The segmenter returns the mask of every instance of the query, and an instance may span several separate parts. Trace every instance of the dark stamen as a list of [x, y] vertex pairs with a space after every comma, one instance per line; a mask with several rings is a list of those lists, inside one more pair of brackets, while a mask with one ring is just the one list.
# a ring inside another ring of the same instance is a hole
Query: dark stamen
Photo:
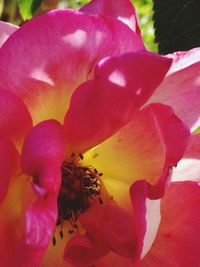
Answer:
[[[61, 168], [62, 174], [62, 179], [61, 186], [58, 197], [57, 201], [58, 205], [58, 215], [57, 226], [61, 224], [61, 231], [62, 227], [63, 221], [68, 220], [74, 228], [78, 228], [76, 222], [80, 214], [84, 213], [91, 205], [95, 198], [100, 195], [100, 181], [99, 177], [103, 175], [102, 173], [98, 173], [97, 169], [90, 166], [81, 166], [74, 152], [71, 155], [71, 161], [68, 162], [64, 161]], [[82, 161], [84, 159], [83, 155], [79, 152], [79, 157]], [[100, 204], [104, 204], [101, 198], [99, 199]], [[69, 230], [69, 233], [73, 233], [75, 230]], [[64, 233], [60, 234], [62, 239], [63, 234]]]

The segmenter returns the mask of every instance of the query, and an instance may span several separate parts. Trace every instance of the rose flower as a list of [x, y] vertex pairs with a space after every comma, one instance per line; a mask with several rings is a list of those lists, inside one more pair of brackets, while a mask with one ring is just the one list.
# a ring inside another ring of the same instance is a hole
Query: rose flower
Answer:
[[157, 55], [146, 50], [142, 41], [134, 7], [129, 0], [93, 0], [79, 11], [66, 9], [52, 11], [32, 19], [19, 28], [3, 22], [0, 23], [0, 143], [1, 150], [0, 163], [0, 236], [1, 240], [0, 249], [1, 267], [112, 267], [133, 266], [144, 267], [153, 266], [194, 267], [198, 265], [200, 251], [198, 234], [200, 214], [199, 202], [200, 198], [199, 175], [199, 134], [190, 134], [189, 128], [193, 129], [199, 126], [199, 69], [200, 62], [199, 49], [163, 56]]

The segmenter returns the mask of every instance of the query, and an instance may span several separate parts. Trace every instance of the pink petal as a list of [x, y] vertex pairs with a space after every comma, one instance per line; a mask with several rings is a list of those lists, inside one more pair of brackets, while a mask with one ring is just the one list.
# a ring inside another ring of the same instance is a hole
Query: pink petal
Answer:
[[81, 225], [87, 230], [86, 236], [76, 236], [71, 240], [66, 248], [65, 255], [65, 259], [71, 263], [77, 266], [88, 266], [94, 263], [111, 250], [122, 256], [134, 258], [137, 252], [136, 243], [136, 238], [134, 226], [134, 221], [132, 220], [131, 213], [130, 215], [124, 210], [114, 203], [111, 199], [107, 201], [104, 200], [103, 206], [98, 201], [92, 205], [92, 207], [80, 217]]
[[17, 142], [17, 143], [22, 142], [25, 136], [32, 126], [32, 120], [27, 108], [23, 102], [18, 96], [14, 94], [4, 90], [0, 90], [0, 135], [2, 136], [6, 136]]
[[9, 139], [5, 138], [0, 138], [0, 152], [1, 150], [0, 157], [0, 185], [1, 183], [0, 190], [0, 204], [1, 204], [6, 196], [10, 180], [13, 174], [14, 175], [15, 174], [18, 169], [19, 171], [19, 154], [16, 149], [12, 142]]
[[107, 58], [101, 61], [96, 68], [95, 73], [95, 79], [80, 86], [73, 95], [68, 113], [66, 115], [64, 124], [65, 124], [68, 145], [69, 149], [77, 151], [84, 151], [98, 144], [113, 134], [131, 119], [133, 115], [148, 99], [163, 79], [170, 66], [171, 62], [162, 57], [146, 51], [142, 51], [135, 53], [129, 53], [116, 57]]
[[172, 177], [172, 181], [186, 181], [184, 180], [193, 181], [200, 181], [200, 134], [192, 134], [187, 149], [182, 160], [178, 163], [177, 167], [173, 171]]
[[[183, 155], [189, 139], [189, 131], [185, 125], [175, 115], [170, 107], [162, 104], [156, 104], [152, 104], [146, 107], [141, 111], [137, 113], [133, 117], [132, 121], [110, 138], [91, 150], [85, 153], [83, 163], [86, 165], [90, 165], [95, 166], [99, 172], [103, 173], [103, 180], [111, 195], [117, 198], [120, 203], [125, 203], [127, 189], [131, 186], [134, 181], [139, 180], [146, 180], [154, 187], [149, 188], [149, 194], [153, 200], [162, 197], [166, 183], [169, 179], [172, 166], [176, 166], [177, 163]], [[122, 190], [124, 183], [126, 186], [123, 194], [120, 193]]]
[[25, 140], [22, 152], [22, 166], [25, 173], [33, 177], [34, 187], [37, 193], [42, 195], [48, 192], [56, 192], [59, 190], [61, 175], [61, 164], [65, 157], [65, 143], [63, 131], [61, 124], [54, 120], [48, 120], [41, 123], [35, 126], [27, 136]]
[[62, 121], [68, 106], [69, 100], [72, 93], [79, 84], [88, 79], [88, 76], [92, 75], [94, 64], [106, 56], [117, 55], [129, 51], [136, 51], [144, 48], [143, 44], [136, 34], [125, 25], [118, 21], [110, 18], [105, 18], [90, 16], [77, 11], [69, 10], [55, 10], [37, 17], [26, 23], [9, 38], [0, 51], [0, 70], [1, 76], [0, 83], [0, 87], [15, 93], [21, 97], [27, 105], [33, 116], [34, 123], [45, 119], [52, 118]]
[[138, 252], [137, 261], [146, 254], [151, 247], [154, 240], [155, 239], [160, 222], [160, 200], [149, 200], [149, 189], [148, 185], [146, 181], [138, 181], [131, 186], [130, 191], [130, 196], [132, 201], [132, 205], [134, 214], [134, 218], [137, 236], [137, 248]]
[[24, 226], [24, 239], [22, 239], [17, 248], [13, 260], [13, 266], [26, 267], [34, 267], [39, 265], [52, 237], [55, 227], [57, 219], [57, 193], [59, 189], [61, 177], [61, 165], [65, 155], [65, 143], [64, 139], [63, 128], [61, 124], [54, 120], [48, 120], [36, 125], [27, 136], [25, 140], [22, 152], [22, 166], [25, 173], [33, 177], [33, 188], [35, 192], [35, 196], [33, 196], [32, 203], [24, 207], [24, 218], [23, 222]]
[[0, 47], [1, 47], [11, 34], [17, 30], [18, 28], [17, 26], [12, 24], [1, 21], [0, 22]]
[[139, 265], [136, 266], [141, 267], [150, 267], [154, 266], [165, 267], [178, 267], [199, 266], [200, 245], [199, 240], [200, 233], [199, 232], [200, 210], [199, 201], [200, 203], [200, 188], [198, 183], [192, 182], [180, 182], [178, 183], [172, 183], [166, 192], [164, 199], [162, 200], [161, 211], [161, 222], [157, 237], [150, 251]]
[[98, 259], [105, 255], [109, 250], [101, 241], [93, 240], [87, 235], [83, 235], [77, 234], [72, 238], [71, 238], [67, 245], [64, 257], [67, 262], [73, 264], [70, 266], [85, 267], [92, 266], [93, 263]]
[[136, 12], [133, 6], [129, 0], [117, 0], [119, 1], [111, 0], [108, 1], [104, 0], [92, 0], [92, 1], [82, 7], [80, 10], [85, 13], [88, 14], [104, 16], [113, 17], [118, 19], [129, 26], [130, 28], [140, 36], [140, 31], [138, 22]]
[[21, 240], [19, 243], [12, 261], [11, 267], [35, 267], [39, 265], [50, 241], [51, 241], [57, 218], [57, 196], [53, 197], [49, 197], [44, 199], [38, 199], [33, 205], [29, 207], [25, 214], [24, 222], [25, 226], [24, 235], [24, 240]]
[[132, 260], [128, 258], [122, 257], [114, 253], [110, 252], [109, 254], [105, 255], [102, 259], [95, 263], [95, 266], [98, 267], [114, 267], [112, 266], [121, 267], [133, 267], [133, 262]]
[[173, 58], [173, 63], [168, 75], [156, 91], [150, 100], [150, 102], [161, 102], [170, 105], [174, 109], [176, 114], [192, 129], [196, 129], [200, 124], [200, 120], [199, 116], [200, 112], [200, 106], [199, 104], [200, 100], [200, 96], [199, 92], [200, 88], [200, 78], [199, 80], [200, 73], [200, 48], [199, 48], [184, 52], [177, 53], [168, 56]]

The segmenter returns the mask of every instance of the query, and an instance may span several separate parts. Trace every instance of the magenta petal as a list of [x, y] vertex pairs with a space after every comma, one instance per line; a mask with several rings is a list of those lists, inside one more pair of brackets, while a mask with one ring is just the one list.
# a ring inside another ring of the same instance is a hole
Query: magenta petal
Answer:
[[34, 188], [39, 194], [45, 194], [44, 190], [53, 192], [57, 192], [59, 188], [60, 184], [61, 174], [60, 168], [65, 156], [65, 151], [66, 149], [62, 125], [54, 120], [49, 120], [41, 123], [35, 126], [27, 136], [25, 140], [22, 152], [22, 166], [25, 173], [31, 176], [33, 176]]
[[23, 141], [23, 139], [32, 126], [32, 120], [27, 108], [23, 102], [18, 96], [14, 94], [4, 90], [0, 90], [0, 135], [2, 136], [6, 136], [17, 142]]
[[8, 90], [15, 93], [21, 97], [27, 105], [33, 116], [34, 123], [43, 120], [53, 118], [62, 121], [68, 106], [69, 100], [72, 93], [79, 84], [88, 79], [88, 76], [92, 73], [94, 65], [105, 56], [116, 55], [129, 51], [136, 51], [144, 48], [143, 44], [136, 34], [125, 25], [118, 21], [110, 18], [105, 18], [90, 16], [77, 11], [69, 10], [55, 10], [37, 17], [27, 22], [8, 39], [0, 51], [0, 71], [1, 75], [0, 84], [0, 88]]
[[72, 266], [81, 267], [86, 267], [90, 266], [109, 251], [109, 248], [105, 246], [106, 245], [96, 240], [92, 240], [88, 235], [83, 235], [77, 234], [72, 238], [71, 238], [66, 247], [64, 257], [66, 261], [72, 264]]
[[161, 203], [161, 222], [157, 237], [150, 251], [138, 266], [139, 267], [181, 267], [189, 267], [187, 266], [195, 267], [199, 266], [200, 245], [199, 240], [200, 232], [199, 228], [200, 214], [200, 187], [198, 183], [192, 182], [179, 182], [171, 184], [166, 192], [166, 194]]
[[24, 239], [19, 243], [14, 256], [13, 257], [13, 263], [10, 265], [13, 267], [35, 267], [39, 265], [50, 241], [51, 241], [56, 222], [57, 218], [57, 196], [53, 197], [49, 197], [44, 199], [39, 198], [33, 205], [31, 205], [25, 213], [24, 223], [25, 229], [24, 235]]
[[0, 187], [0, 205], [4, 199], [6, 195], [9, 184], [10, 179], [19, 166], [19, 154], [16, 149], [12, 142], [9, 139], [5, 138], [0, 138], [0, 152], [1, 150], [0, 157], [0, 182], [1, 186]]
[[1, 47], [11, 34], [17, 30], [18, 28], [18, 26], [8, 23], [1, 21], [0, 22], [0, 47]]
[[174, 110], [179, 117], [192, 129], [196, 129], [200, 124], [200, 120], [199, 116], [200, 112], [200, 104], [199, 106], [200, 98], [200, 93], [199, 95], [200, 87], [200, 79], [199, 81], [200, 73], [200, 48], [198, 48], [185, 52], [179, 52], [168, 56], [173, 58], [173, 63], [168, 75], [167, 75], [162, 83], [156, 91], [150, 100], [150, 102], [161, 102], [170, 105]]
[[97, 66], [95, 72], [95, 79], [80, 86], [73, 95], [68, 113], [66, 115], [64, 124], [66, 132], [68, 145], [77, 151], [84, 151], [98, 144], [110, 136], [131, 119], [134, 112], [138, 110], [148, 99], [162, 80], [169, 68], [171, 61], [152, 53], [144, 51], [134, 53], [128, 53], [117, 57], [113, 57], [102, 60]]
[[116, 18], [120, 20], [124, 23], [126, 24], [135, 32], [140, 36], [140, 32], [139, 25], [137, 19], [136, 12], [133, 6], [129, 0], [117, 0], [119, 1], [113, 0], [108, 0], [110, 1], [102, 0], [92, 0], [92, 1], [82, 7], [80, 10], [85, 13], [89, 14], [105, 16], [112, 17]]

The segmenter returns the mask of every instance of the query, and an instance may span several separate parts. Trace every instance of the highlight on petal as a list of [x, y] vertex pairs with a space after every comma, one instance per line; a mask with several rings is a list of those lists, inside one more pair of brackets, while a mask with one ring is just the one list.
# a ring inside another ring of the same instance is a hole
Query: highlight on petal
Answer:
[[112, 17], [116, 18], [126, 24], [135, 32], [140, 36], [141, 35], [139, 26], [135, 9], [132, 4], [129, 0], [117, 0], [119, 1], [111, 0], [108, 1], [104, 0], [92, 0], [92, 1], [82, 7], [80, 10], [81, 11], [88, 14], [94, 15], [98, 15]]
[[195, 181], [199, 182], [200, 180], [200, 134], [192, 134], [188, 145], [184, 155], [182, 159], [178, 164], [177, 167], [173, 171], [172, 177], [172, 181]]
[[33, 177], [33, 186], [37, 193], [42, 195], [48, 192], [57, 192], [59, 189], [61, 177], [61, 164], [65, 157], [65, 152], [66, 148], [65, 143], [63, 129], [62, 125], [58, 122], [54, 120], [47, 120], [36, 125], [30, 132], [27, 136], [25, 140], [22, 152], [22, 166], [25, 173]]
[[32, 120], [27, 108], [23, 102], [18, 96], [14, 94], [4, 90], [0, 90], [0, 135], [8, 137], [17, 143], [17, 145], [22, 142], [25, 136], [32, 126]]
[[161, 102], [170, 105], [174, 110], [177, 115], [194, 131], [200, 124], [200, 116], [199, 118], [200, 110], [200, 104], [199, 106], [200, 98], [200, 93], [199, 95], [200, 87], [200, 48], [198, 48], [185, 52], [179, 52], [168, 56], [173, 59], [173, 63], [168, 75], [165, 78], [162, 83], [156, 91], [151, 98], [149, 102]]
[[77, 11], [59, 9], [34, 18], [23, 25], [9, 38], [0, 50], [0, 71], [1, 75], [0, 84], [0, 88], [8, 90], [20, 96], [28, 107], [33, 117], [34, 124], [43, 120], [52, 118], [62, 122], [69, 103], [71, 95], [78, 85], [87, 79], [93, 72], [93, 67], [98, 61], [107, 56], [119, 54], [130, 51], [137, 51], [144, 48], [143, 44], [136, 34], [125, 25], [118, 21], [110, 18], [105, 18], [90, 16]]
[[3, 201], [7, 193], [8, 188], [11, 177], [14, 175], [19, 168], [19, 155], [15, 147], [11, 141], [9, 139], [5, 138], [0, 138], [0, 152], [1, 150], [0, 157], [0, 184], [1, 182], [0, 191], [0, 206]]
[[199, 235], [200, 208], [199, 204], [200, 200], [200, 188], [198, 183], [194, 182], [174, 182], [169, 186], [161, 203], [161, 222], [155, 242], [147, 255], [137, 266], [140, 267], [153, 267], [151, 266], [160, 267], [175, 267], [179, 266], [183, 267], [194, 266], [199, 266], [199, 256], [200, 252]]
[[68, 145], [68, 149], [72, 148], [76, 151], [82, 152], [90, 148], [95, 146], [113, 134], [131, 119], [133, 115], [148, 99], [162, 80], [170, 67], [171, 61], [155, 54], [145, 51], [141, 51], [136, 53], [126, 53], [120, 56], [107, 58], [101, 61], [97, 66], [95, 70], [95, 79], [87, 82], [83, 84], [77, 89], [72, 97], [69, 109], [65, 117], [64, 123]]
[[137, 244], [138, 254], [137, 261], [144, 257], [151, 247], [155, 239], [158, 229], [160, 222], [160, 200], [153, 200], [149, 199], [149, 191], [148, 182], [144, 181], [138, 181], [130, 187], [130, 195], [134, 214], [134, 218], [137, 236], [137, 240], [138, 246]]
[[0, 21], [0, 47], [1, 47], [11, 34], [16, 31], [19, 27], [17, 26], [6, 22]]

